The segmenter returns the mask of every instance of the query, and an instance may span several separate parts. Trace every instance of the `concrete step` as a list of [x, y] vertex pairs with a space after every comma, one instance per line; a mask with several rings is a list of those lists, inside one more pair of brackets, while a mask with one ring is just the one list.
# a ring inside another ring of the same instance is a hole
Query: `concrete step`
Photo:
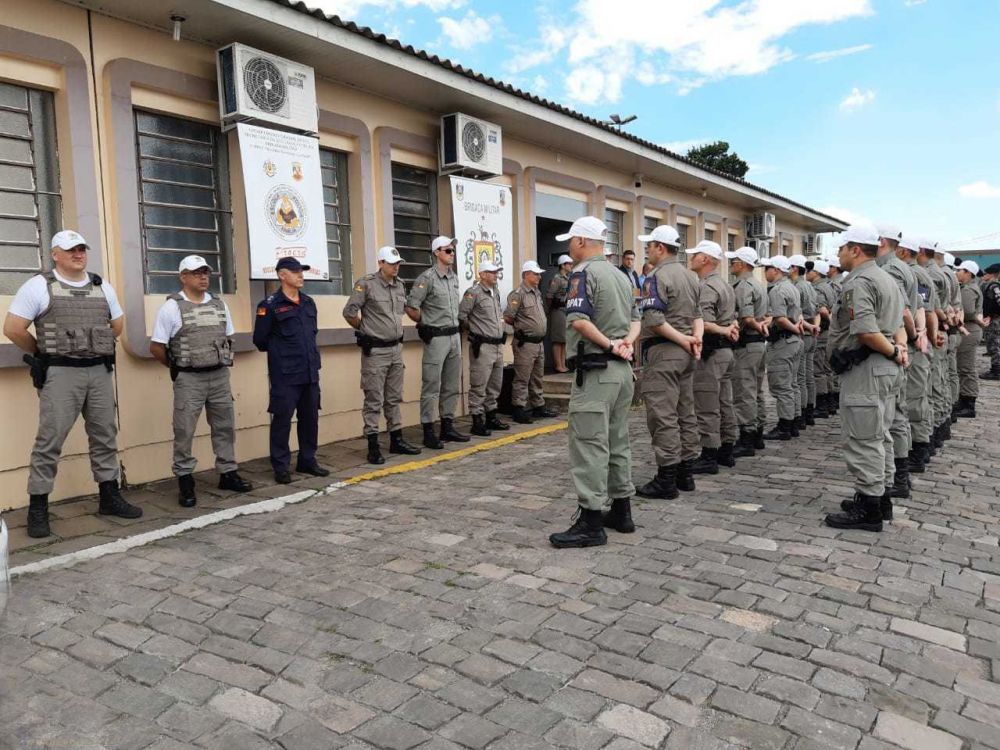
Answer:
[[547, 390], [544, 393], [546, 405], [550, 408], [555, 410], [563, 414], [567, 414], [570, 397], [570, 393], [552, 393]]
[[570, 394], [572, 387], [574, 377], [574, 373], [552, 373], [544, 376], [543, 381], [543, 389], [546, 396], [553, 394]]

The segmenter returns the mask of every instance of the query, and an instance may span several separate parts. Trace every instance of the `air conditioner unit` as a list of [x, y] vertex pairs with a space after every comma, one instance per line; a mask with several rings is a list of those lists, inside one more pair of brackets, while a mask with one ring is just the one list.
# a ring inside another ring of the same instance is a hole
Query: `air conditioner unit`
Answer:
[[441, 134], [439, 167], [442, 174], [460, 173], [471, 177], [486, 177], [502, 175], [502, 131], [499, 126], [461, 113], [454, 113], [441, 117]]
[[816, 253], [816, 235], [812, 233], [807, 233], [802, 236], [802, 254], [808, 256]]
[[315, 76], [312, 68], [235, 42], [217, 51], [217, 67], [220, 113], [224, 131], [230, 129], [240, 122], [272, 125], [286, 129], [314, 134], [318, 131], [318, 114], [315, 89]]
[[758, 254], [758, 258], [762, 259], [770, 257], [770, 242], [765, 240], [759, 240], [755, 239], [748, 242], [749, 246], [753, 248]]
[[765, 212], [759, 212], [751, 216], [748, 222], [748, 236], [755, 239], [773, 239], [776, 234], [776, 230], [775, 217], [773, 213]]

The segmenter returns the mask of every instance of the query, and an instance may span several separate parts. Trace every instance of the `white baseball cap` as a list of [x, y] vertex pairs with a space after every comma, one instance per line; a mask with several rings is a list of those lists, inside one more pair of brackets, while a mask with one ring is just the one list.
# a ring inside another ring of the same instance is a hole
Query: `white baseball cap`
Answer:
[[926, 249], [930, 250], [935, 251], [937, 243], [925, 237], [919, 239], [919, 247], [922, 249]]
[[491, 261], [488, 260], [480, 262], [478, 269], [479, 272], [498, 272], [501, 267]]
[[855, 224], [850, 226], [837, 237], [837, 246], [842, 247], [849, 244], [879, 245], [879, 231], [872, 226], [864, 224]]
[[394, 265], [399, 263], [403, 260], [394, 246], [385, 246], [380, 248], [377, 254], [377, 260]]
[[64, 250], [69, 250], [79, 245], [83, 245], [90, 248], [84, 237], [74, 230], [62, 230], [52, 236], [50, 248], [54, 249], [58, 248]]
[[924, 246], [931, 248], [936, 254], [945, 254], [946, 252], [945, 248], [937, 241], [933, 241], [931, 244], [929, 240], [928, 242], [929, 244]]
[[521, 272], [523, 274], [527, 272], [531, 272], [539, 274], [543, 274], [544, 270], [533, 260], [529, 260], [522, 265]]
[[568, 232], [556, 236], [555, 239], [560, 242], [566, 241], [574, 237], [578, 237], [591, 240], [606, 241], [607, 237], [607, 227], [604, 222], [597, 218], [592, 216], [585, 216], [574, 221]]
[[609, 257], [615, 254], [615, 252], [612, 248], [605, 246], [603, 253], [605, 257]]
[[667, 225], [659, 225], [652, 230], [649, 234], [640, 235], [636, 238], [641, 242], [647, 243], [650, 242], [656, 242], [675, 247], [680, 247], [678, 231], [674, 227]]
[[901, 235], [899, 239], [899, 246], [911, 252], [915, 253], [919, 251], [920, 246], [920, 242], [918, 238]]
[[885, 238], [895, 240], [899, 240], [902, 234], [902, 233], [898, 226], [890, 224], [878, 224], [877, 229], [880, 238]]
[[189, 255], [182, 259], [179, 265], [178, 272], [192, 271], [208, 267], [211, 271], [211, 266], [202, 256], [196, 255]]
[[838, 270], [842, 267], [838, 257], [835, 256], [827, 260], [827, 262], [830, 268], [837, 268]]
[[707, 255], [717, 260], [723, 258], [723, 252], [719, 244], [710, 240], [701, 240], [695, 247], [685, 250], [686, 254], [691, 255], [702, 253]]
[[944, 251], [943, 256], [945, 265], [951, 267], [955, 266], [955, 256], [949, 252]]
[[729, 251], [725, 252], [725, 257], [731, 260], [735, 259], [743, 262], [752, 267], [757, 265], [759, 260], [757, 252], [752, 248], [748, 246], [743, 246], [733, 251]]
[[574, 263], [573, 259], [567, 254], [563, 254], [559, 256], [557, 264], [560, 266], [566, 263]]
[[804, 269], [806, 266], [807, 260], [805, 256], [801, 254], [795, 254], [787, 258], [791, 266], [799, 267]]
[[431, 246], [432, 253], [442, 248], [448, 247], [455, 243], [456, 239], [445, 236], [438, 236], [432, 241]]
[[978, 274], [980, 269], [978, 264], [974, 261], [970, 260], [965, 260], [958, 266], [958, 270], [963, 270], [968, 272], [974, 276]]
[[770, 266], [777, 269], [783, 273], [789, 273], [791, 266], [787, 257], [778, 255], [768, 259], [762, 262], [762, 265]]
[[813, 266], [813, 270], [821, 275], [825, 276], [828, 272], [830, 267], [826, 261], [820, 260], [815, 261]]

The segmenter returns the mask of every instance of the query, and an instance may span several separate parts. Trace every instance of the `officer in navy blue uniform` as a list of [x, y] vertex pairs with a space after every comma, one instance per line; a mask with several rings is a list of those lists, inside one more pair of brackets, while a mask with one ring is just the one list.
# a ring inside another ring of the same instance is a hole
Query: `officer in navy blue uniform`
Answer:
[[267, 352], [270, 389], [269, 411], [272, 416], [270, 428], [270, 456], [276, 482], [283, 484], [291, 483], [289, 437], [293, 413], [298, 413], [297, 431], [299, 450], [296, 471], [320, 477], [328, 476], [330, 471], [317, 465], [318, 417], [320, 405], [319, 371], [321, 364], [317, 341], [317, 309], [313, 298], [300, 291], [304, 283], [303, 271], [310, 270], [296, 259], [287, 257], [279, 260], [276, 269], [282, 288], [258, 304], [253, 340], [257, 349]]

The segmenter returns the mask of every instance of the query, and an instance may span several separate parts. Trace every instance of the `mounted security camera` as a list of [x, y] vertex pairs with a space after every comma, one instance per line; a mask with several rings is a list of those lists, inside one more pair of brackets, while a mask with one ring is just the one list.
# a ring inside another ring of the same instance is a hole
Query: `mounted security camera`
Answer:
[[635, 189], [641, 189], [643, 186], [643, 173], [634, 173], [634, 185]]

